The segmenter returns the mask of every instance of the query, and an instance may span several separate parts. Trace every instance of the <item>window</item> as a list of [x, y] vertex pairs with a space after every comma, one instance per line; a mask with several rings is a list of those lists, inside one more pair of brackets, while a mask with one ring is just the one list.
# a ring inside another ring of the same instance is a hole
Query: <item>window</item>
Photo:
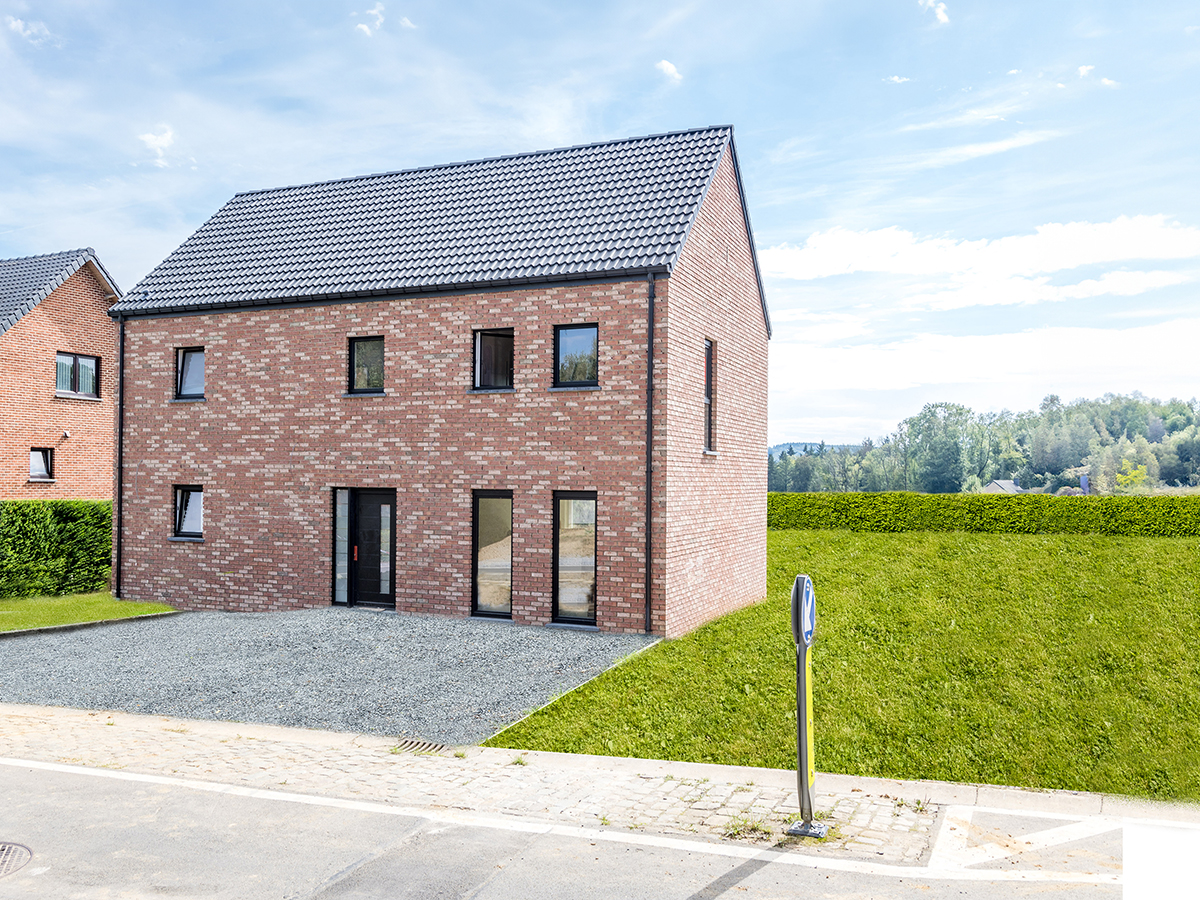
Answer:
[[713, 342], [705, 339], [704, 409], [704, 450], [709, 451], [715, 451], [715, 437], [714, 430], [715, 418], [714, 389], [715, 367], [715, 347]]
[[512, 491], [481, 490], [474, 493], [473, 536], [474, 558], [474, 588], [472, 613], [476, 615], [511, 618], [512, 552]]
[[203, 399], [205, 391], [205, 363], [203, 347], [178, 348], [177, 356], [176, 399]]
[[30, 448], [30, 465], [29, 480], [34, 481], [48, 481], [54, 479], [53, 458], [53, 448]]
[[334, 603], [347, 604], [349, 599], [350, 521], [350, 491], [346, 489], [335, 489], [334, 494], [335, 503], [334, 510]]
[[56, 356], [56, 395], [63, 396], [98, 397], [99, 379], [99, 358], [90, 356], [60, 352]]
[[598, 384], [598, 326], [593, 324], [577, 326], [557, 326], [555, 332], [555, 386], [585, 386]]
[[475, 331], [475, 355], [474, 388], [479, 389], [490, 388], [494, 389], [513, 388], [513, 360], [514, 338], [512, 329]]
[[174, 486], [174, 524], [173, 533], [175, 537], [192, 538], [201, 538], [203, 534], [203, 487], [195, 485]]
[[553, 617], [555, 621], [594, 625], [596, 618], [596, 494], [579, 492], [554, 492]]
[[349, 393], [382, 393], [384, 388], [384, 337], [367, 337], [365, 338], [351, 338], [349, 348], [350, 366]]

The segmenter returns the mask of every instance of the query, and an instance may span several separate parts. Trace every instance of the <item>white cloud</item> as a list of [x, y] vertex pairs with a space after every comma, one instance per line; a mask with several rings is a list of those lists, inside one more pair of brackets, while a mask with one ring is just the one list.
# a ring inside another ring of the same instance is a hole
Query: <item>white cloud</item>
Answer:
[[899, 84], [907, 82], [910, 80], [909, 78], [896, 75], [892, 75], [894, 76], [882, 79], [885, 81]]
[[939, 23], [944, 24], [948, 24], [949, 20], [945, 3], [937, 0], [918, 0], [918, 5], [923, 9], [928, 9], [934, 13]]
[[361, 31], [369, 37], [373, 35], [371, 29], [368, 25], [362, 23], [358, 23], [355, 27], [356, 29]]
[[401, 27], [408, 29], [415, 29], [418, 27], [413, 23], [406, 17], [402, 17], [400, 20]]
[[384, 21], [384, 12], [385, 8], [382, 3], [377, 2], [373, 8], [363, 14], [375, 18], [374, 28], [367, 24], [359, 23], [354, 28], [361, 31], [369, 37], [379, 30]]
[[1104, 86], [1113, 87], [1119, 86], [1119, 83], [1113, 80], [1106, 78], [1102, 78], [1101, 82]]
[[1104, 296], [1134, 296], [1154, 289], [1190, 282], [1194, 277], [1184, 273], [1171, 271], [1139, 271], [1118, 270], [1104, 273], [1100, 278], [1064, 285], [1051, 285], [1049, 276], [1007, 278], [974, 274], [951, 279], [946, 287], [932, 291], [918, 291], [905, 297], [900, 304], [900, 308], [915, 309], [946, 310], [972, 307], [1029, 304]]
[[975, 275], [991, 278], [1031, 277], [1085, 266], [1136, 260], [1175, 260], [1200, 259], [1200, 228], [1179, 225], [1161, 216], [1121, 216], [1110, 222], [1049, 223], [1038, 227], [1034, 233], [973, 241], [939, 237], [921, 238], [897, 227], [860, 231], [837, 227], [811, 235], [801, 248], [784, 244], [766, 249], [761, 255], [766, 273], [778, 277], [804, 281], [860, 271], [920, 276]]
[[912, 168], [937, 168], [961, 163], [974, 159], [1028, 146], [1061, 136], [1060, 132], [1046, 131], [1023, 131], [1011, 137], [997, 141], [970, 144], [946, 148], [932, 152], [914, 161]]
[[25, 22], [21, 19], [6, 15], [5, 20], [9, 29], [36, 46], [54, 37], [45, 24], [40, 21]]
[[1078, 67], [1079, 78], [1085, 78], [1090, 72], [1094, 70], [1095, 66], [1091, 65], [1084, 65]]
[[167, 167], [168, 163], [164, 156], [164, 151], [174, 143], [174, 135], [171, 127], [165, 127], [164, 133], [157, 135], [150, 133], [139, 135], [138, 139], [144, 143], [147, 148], [155, 152], [156, 156], [153, 164], [159, 167]]
[[664, 59], [654, 66], [661, 72], [672, 82], [677, 84], [681, 82], [683, 77], [674, 64]]
[[1007, 72], [1008, 76], [1009, 75], [1019, 74], [1021, 70], [1017, 69], [1012, 69]]
[[1184, 30], [1186, 34], [1191, 35], [1200, 32], [1200, 26], [1186, 26]]

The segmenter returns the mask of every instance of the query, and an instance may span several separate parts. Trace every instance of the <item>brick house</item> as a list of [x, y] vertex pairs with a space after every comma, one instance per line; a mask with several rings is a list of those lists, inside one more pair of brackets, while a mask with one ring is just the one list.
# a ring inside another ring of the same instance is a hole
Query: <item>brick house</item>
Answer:
[[114, 586], [119, 596], [195, 609], [272, 610], [339, 604], [383, 605], [403, 610], [673, 636], [765, 596], [767, 350], [769, 324], [730, 127], [717, 127], [236, 195], [114, 307], [124, 354]]
[[0, 472], [0, 499], [111, 499], [113, 495], [114, 401], [116, 394], [116, 331], [107, 310], [121, 293], [91, 248], [0, 261], [0, 412], [4, 426]]

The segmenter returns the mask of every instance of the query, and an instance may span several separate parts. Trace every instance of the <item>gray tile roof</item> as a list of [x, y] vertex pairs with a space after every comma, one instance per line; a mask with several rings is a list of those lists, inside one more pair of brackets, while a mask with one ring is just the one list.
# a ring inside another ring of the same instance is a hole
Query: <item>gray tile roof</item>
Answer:
[[237, 194], [113, 307], [111, 313], [142, 314], [604, 276], [671, 270], [733, 132], [725, 126]]
[[100, 276], [106, 281], [113, 294], [119, 295], [119, 289], [90, 247], [44, 255], [13, 259], [0, 260], [0, 334], [4, 333], [86, 263], [92, 263]]

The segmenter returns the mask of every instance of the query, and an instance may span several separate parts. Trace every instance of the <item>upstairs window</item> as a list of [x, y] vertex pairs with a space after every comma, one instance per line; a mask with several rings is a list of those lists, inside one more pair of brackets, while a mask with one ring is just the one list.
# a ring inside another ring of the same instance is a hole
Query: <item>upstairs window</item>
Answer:
[[474, 387], [478, 389], [504, 389], [513, 387], [513, 364], [514, 334], [512, 328], [475, 331], [475, 374]]
[[557, 326], [555, 332], [555, 386], [592, 386], [598, 384], [598, 325], [583, 325]]
[[203, 534], [203, 487], [196, 485], [179, 485], [174, 487], [174, 521], [173, 536], [185, 538], [201, 538]]
[[98, 397], [99, 381], [99, 357], [60, 352], [56, 356], [56, 396]]
[[30, 462], [29, 481], [49, 481], [54, 479], [53, 460], [53, 448], [30, 448]]
[[350, 338], [349, 357], [350, 371], [348, 392], [353, 393], [384, 393], [384, 337], [366, 337], [364, 338]]
[[710, 340], [705, 340], [704, 409], [704, 450], [709, 451], [715, 451], [715, 404], [714, 400], [715, 370], [715, 344]]
[[205, 363], [203, 347], [177, 348], [176, 370], [176, 399], [203, 399], [205, 392]]

